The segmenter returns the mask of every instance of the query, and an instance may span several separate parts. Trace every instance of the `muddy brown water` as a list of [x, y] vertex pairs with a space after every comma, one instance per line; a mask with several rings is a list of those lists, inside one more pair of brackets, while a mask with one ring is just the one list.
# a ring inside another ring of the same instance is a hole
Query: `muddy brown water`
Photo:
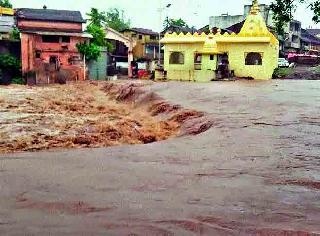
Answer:
[[0, 235], [7, 235], [271, 235], [320, 235], [320, 140], [320, 119], [319, 115], [320, 101], [320, 81], [280, 81], [250, 82], [226, 82], [207, 84], [183, 83], [175, 82], [154, 84], [147, 87], [172, 103], [207, 113], [213, 124], [211, 129], [199, 135], [180, 137], [152, 144], [114, 147], [110, 148], [31, 153], [24, 153], [0, 156]]

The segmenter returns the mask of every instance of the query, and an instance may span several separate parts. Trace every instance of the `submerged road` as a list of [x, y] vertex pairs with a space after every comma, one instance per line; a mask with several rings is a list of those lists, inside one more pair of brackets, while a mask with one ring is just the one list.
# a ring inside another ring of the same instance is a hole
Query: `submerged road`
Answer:
[[265, 235], [320, 235], [320, 81], [285, 81], [251, 82], [219, 82], [208, 84], [182, 83], [176, 82], [154, 84], [147, 88], [156, 92], [170, 102], [208, 113], [208, 117], [214, 121], [214, 126], [208, 131], [196, 136], [181, 137], [147, 145], [126, 146], [97, 149], [86, 149], [5, 155], [0, 156], [0, 235]]

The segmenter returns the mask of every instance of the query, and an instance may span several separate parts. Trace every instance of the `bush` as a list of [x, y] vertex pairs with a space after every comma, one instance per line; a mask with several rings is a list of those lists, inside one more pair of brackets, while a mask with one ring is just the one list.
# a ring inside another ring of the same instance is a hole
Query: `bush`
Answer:
[[320, 66], [316, 66], [309, 69], [309, 70], [314, 73], [319, 74], [320, 74]]
[[14, 77], [11, 82], [13, 84], [21, 84], [21, 85], [25, 84], [25, 80], [23, 78], [19, 77]]
[[4, 54], [0, 55], [0, 69], [7, 70], [16, 70], [20, 71], [21, 67], [21, 63], [19, 59], [14, 56], [13, 56], [9, 54]]
[[[1, 54], [0, 57], [0, 72], [1, 70], [0, 83], [3, 84], [9, 84], [11, 83], [13, 78], [17, 78], [21, 77], [21, 63], [19, 59], [12, 55], [8, 54]], [[16, 79], [15, 81], [19, 82], [19, 83], [23, 82]]]
[[277, 68], [274, 70], [273, 77], [275, 79], [280, 78], [284, 78], [293, 74], [294, 73], [294, 69], [292, 68]]

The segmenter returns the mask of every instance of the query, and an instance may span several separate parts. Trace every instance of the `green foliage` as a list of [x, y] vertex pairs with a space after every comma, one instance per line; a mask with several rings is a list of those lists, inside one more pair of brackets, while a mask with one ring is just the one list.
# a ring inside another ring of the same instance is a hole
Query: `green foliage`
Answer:
[[105, 40], [106, 34], [104, 28], [106, 19], [105, 14], [104, 12], [99, 12], [96, 8], [92, 8], [90, 12], [86, 15], [90, 16], [88, 28], [87, 26], [87, 32], [91, 34], [92, 38], [89, 43], [81, 43], [76, 45], [78, 50], [81, 54], [85, 55], [88, 61], [93, 60], [97, 60], [101, 54], [100, 50], [102, 47], [106, 47], [109, 52], [113, 51], [113, 45]]
[[21, 63], [20, 60], [13, 56], [9, 54], [1, 54], [0, 57], [0, 69], [7, 70], [16, 70], [20, 71], [21, 67]]
[[292, 68], [277, 68], [274, 70], [273, 77], [274, 78], [284, 78], [294, 73], [294, 69]]
[[110, 8], [106, 14], [106, 21], [105, 19], [106, 26], [107, 26], [117, 31], [121, 31], [130, 28], [130, 20], [126, 19], [124, 16], [124, 11], [116, 8]]
[[98, 46], [102, 47], [106, 46], [106, 39], [105, 41], [106, 34], [103, 28], [99, 26], [94, 24], [90, 24], [87, 28], [87, 32], [91, 34], [93, 38], [91, 39], [91, 43], [92, 43]]
[[314, 12], [313, 21], [317, 23], [320, 23], [320, 1], [315, 1], [315, 2], [310, 4], [310, 9]]
[[13, 7], [9, 0], [0, 0], [0, 6], [6, 8], [12, 8]]
[[99, 10], [95, 8], [91, 8], [91, 9], [90, 13], [86, 13], [88, 14], [86, 15], [90, 17], [89, 22], [89, 26], [94, 25], [100, 28], [101, 28], [105, 25], [106, 19], [106, 13], [104, 12], [99, 12]]
[[[16, 58], [16, 57], [9, 54], [1, 54], [0, 57], [0, 70], [2, 75], [5, 74], [9, 75], [14, 78], [17, 77], [21, 77], [21, 64], [20, 60]], [[3, 77], [0, 74], [0, 84], [2, 79], [1, 77]], [[23, 81], [20, 83], [24, 83], [24, 81]]]
[[10, 33], [10, 39], [13, 40], [20, 40], [20, 30], [19, 32], [18, 28], [14, 27], [12, 31]]
[[171, 19], [167, 17], [164, 22], [163, 25], [165, 29], [166, 29], [172, 26], [187, 27], [188, 27], [188, 24], [182, 19], [181, 18], [177, 19], [172, 19], [171, 17]]
[[121, 31], [125, 29], [130, 28], [130, 20], [127, 20], [124, 16], [124, 11], [116, 8], [112, 8], [110, 9], [106, 12], [99, 12], [99, 10], [95, 8], [91, 8], [91, 12], [86, 15], [90, 17], [89, 20], [89, 26], [94, 25], [101, 28], [106, 27], [106, 26], [118, 31]]
[[293, 15], [297, 8], [297, 4], [299, 3], [303, 3], [308, 5], [306, 6], [314, 12], [313, 20], [317, 23], [318, 23], [320, 22], [320, 0], [311, 1], [305, 0], [274, 0], [271, 4], [271, 10], [273, 11], [274, 15], [273, 14], [273, 19], [275, 23], [276, 30], [279, 35], [283, 35], [284, 33], [284, 26], [293, 19]]
[[25, 84], [25, 80], [23, 78], [19, 77], [14, 77], [11, 82], [13, 84], [21, 84], [21, 85]]
[[317, 74], [320, 74], [320, 66], [314, 66], [316, 67], [312, 67], [308, 70], [310, 71]]
[[87, 60], [89, 61], [92, 60], [97, 60], [99, 57], [101, 53], [100, 51], [100, 47], [93, 43], [81, 43], [76, 45], [78, 50], [81, 54], [85, 55]]

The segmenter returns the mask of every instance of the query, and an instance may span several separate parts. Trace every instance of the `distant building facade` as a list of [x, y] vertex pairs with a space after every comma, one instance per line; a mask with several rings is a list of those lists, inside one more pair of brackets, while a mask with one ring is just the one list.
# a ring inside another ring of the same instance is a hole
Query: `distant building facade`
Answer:
[[245, 18], [245, 16], [243, 15], [235, 15], [223, 14], [219, 16], [211, 16], [209, 21], [210, 21], [209, 25], [211, 29], [212, 28], [217, 27], [215, 28], [225, 29], [231, 26], [243, 21]]
[[17, 26], [21, 33], [22, 73], [26, 76], [30, 83], [43, 84], [59, 82], [62, 80], [85, 80], [84, 65], [81, 56], [76, 47], [77, 44], [85, 41], [83, 33], [82, 26], [85, 22], [80, 12], [76, 11], [55, 10], [47, 9], [31, 9], [25, 8], [16, 10]]
[[[282, 53], [297, 52], [301, 51], [301, 22], [294, 20], [287, 24], [284, 28], [285, 34], [284, 38], [279, 38], [280, 44], [280, 50]], [[242, 25], [244, 20], [250, 12], [252, 5], [245, 5], [244, 8], [243, 15], [230, 15], [226, 14], [219, 16], [214, 16], [210, 17], [210, 28], [218, 28], [230, 30], [236, 25], [242, 22]], [[270, 30], [274, 29], [273, 14], [272, 10], [271, 10], [269, 5], [264, 4], [260, 4], [259, 6], [261, 14]]]
[[0, 40], [3, 39], [9, 39], [10, 35], [10, 32], [14, 29], [15, 23], [14, 14], [14, 10], [9, 8], [4, 8], [0, 7]]
[[126, 29], [121, 32], [127, 37], [135, 41], [136, 43], [135, 47], [133, 49], [133, 54], [135, 60], [139, 59], [154, 60], [158, 59], [159, 45], [159, 37], [158, 33], [148, 29], [138, 28], [129, 28], [131, 29]]
[[301, 38], [301, 45], [304, 52], [310, 52], [311, 54], [315, 54], [320, 55], [320, 37], [319, 39], [316, 35], [318, 34], [313, 35], [309, 30], [302, 29]]

